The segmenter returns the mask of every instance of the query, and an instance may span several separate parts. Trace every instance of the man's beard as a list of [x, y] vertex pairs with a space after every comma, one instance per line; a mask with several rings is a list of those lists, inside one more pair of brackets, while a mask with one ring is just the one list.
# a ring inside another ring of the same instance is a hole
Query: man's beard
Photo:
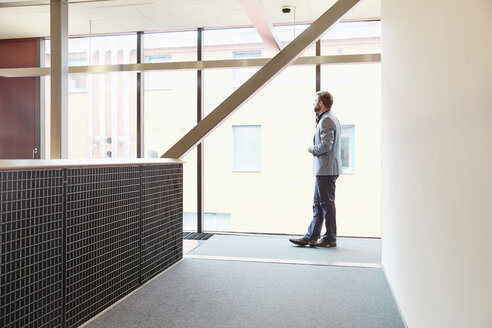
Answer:
[[317, 106], [315, 106], [314, 111], [318, 116], [321, 110], [321, 108], [318, 104]]

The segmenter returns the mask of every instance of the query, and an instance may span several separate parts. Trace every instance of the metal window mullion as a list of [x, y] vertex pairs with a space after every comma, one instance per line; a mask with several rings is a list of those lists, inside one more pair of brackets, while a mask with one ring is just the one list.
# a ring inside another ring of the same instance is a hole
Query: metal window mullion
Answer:
[[[204, 226], [204, 145], [203, 141], [197, 146], [197, 232], [202, 234]], [[204, 109], [203, 76], [203, 70], [199, 69], [197, 71], [197, 125], [204, 117]], [[203, 61], [203, 28], [197, 28], [197, 61]]]
[[[137, 111], [136, 115], [137, 127], [137, 158], [141, 158], [145, 157], [144, 154], [144, 72], [137, 72]], [[143, 41], [144, 33], [142, 32], [137, 32], [137, 64], [140, 64], [144, 62], [144, 56], [143, 52], [144, 48], [144, 39]]]
[[[321, 66], [320, 64], [316, 64], [316, 92], [320, 91], [321, 89]], [[316, 42], [316, 55], [317, 57], [321, 56], [321, 39]]]
[[[38, 95], [37, 99], [38, 103], [38, 111], [37, 115], [38, 121], [38, 143], [37, 141], [38, 154], [37, 159], [45, 159], [46, 157], [46, 119], [46, 114], [45, 110], [46, 106], [45, 87], [45, 76], [39, 76], [37, 88]], [[45, 40], [42, 38], [37, 38], [37, 58], [39, 67], [45, 67]]]

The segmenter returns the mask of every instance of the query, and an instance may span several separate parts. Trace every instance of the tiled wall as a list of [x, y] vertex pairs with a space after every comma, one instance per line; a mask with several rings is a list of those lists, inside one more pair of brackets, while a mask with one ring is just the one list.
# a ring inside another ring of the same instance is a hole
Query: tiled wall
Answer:
[[[173, 172], [169, 170], [164, 170], [159, 166], [147, 166], [143, 172], [142, 181], [142, 253], [141, 262], [142, 273], [141, 278], [144, 283], [166, 268], [177, 261], [182, 257], [182, 216], [183, 212], [182, 207], [183, 187], [181, 175], [177, 168]], [[161, 261], [156, 260], [164, 257], [165, 260]]]
[[182, 258], [182, 164], [139, 166], [76, 168], [29, 171], [0, 171], [0, 251], [0, 327], [32, 326], [37, 327], [76, 327], [84, 322]]
[[62, 322], [62, 289], [63, 221], [62, 217], [63, 205], [62, 170], [40, 170], [32, 171], [0, 172], [0, 217], [1, 221], [0, 230], [1, 253], [0, 260], [0, 327], [22, 327], [28, 325], [35, 327], [50, 326], [60, 326]]

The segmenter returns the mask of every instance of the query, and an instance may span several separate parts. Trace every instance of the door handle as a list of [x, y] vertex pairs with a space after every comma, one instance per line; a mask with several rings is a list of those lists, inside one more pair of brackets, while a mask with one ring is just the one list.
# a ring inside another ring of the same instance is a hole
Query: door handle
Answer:
[[35, 159], [36, 158], [35, 155], [37, 154], [38, 150], [37, 148], [34, 148], [32, 152], [32, 158]]

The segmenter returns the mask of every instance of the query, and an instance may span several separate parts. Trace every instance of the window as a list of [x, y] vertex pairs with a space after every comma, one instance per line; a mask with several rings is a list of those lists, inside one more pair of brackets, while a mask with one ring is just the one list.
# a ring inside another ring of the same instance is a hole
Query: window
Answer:
[[341, 138], [341, 157], [342, 163], [343, 173], [348, 174], [355, 173], [354, 168], [354, 125], [342, 125]]
[[[170, 71], [152, 71], [148, 72], [145, 72], [145, 82], [144, 86], [145, 90], [170, 90], [172, 83], [171, 78], [172, 76]], [[171, 55], [160, 55], [156, 56], [145, 56], [145, 63], [158, 63], [167, 62], [171, 61]]]
[[[246, 67], [244, 68], [235, 68], [233, 78], [233, 87], [238, 88], [252, 76], [257, 72], [259, 68], [255, 67]], [[233, 58], [236, 59], [259, 58], [261, 57], [261, 51], [233, 51]]]
[[[231, 213], [214, 213], [204, 212], [204, 231], [231, 231]], [[197, 212], [183, 212], [183, 231], [192, 231], [196, 230], [197, 218]]]
[[[71, 93], [82, 93], [87, 92], [87, 75], [85, 74], [70, 74], [68, 78], [68, 92]], [[71, 66], [85, 66], [88, 64], [86, 59], [84, 58], [80, 58], [82, 59], [69, 59], [68, 61], [68, 65]]]
[[329, 55], [375, 53], [381, 53], [381, 21], [361, 21], [359, 22], [342, 22], [337, 24], [321, 37], [321, 51], [322, 55]]
[[233, 171], [240, 172], [261, 172], [261, 126], [257, 125], [252, 126], [233, 126]]

